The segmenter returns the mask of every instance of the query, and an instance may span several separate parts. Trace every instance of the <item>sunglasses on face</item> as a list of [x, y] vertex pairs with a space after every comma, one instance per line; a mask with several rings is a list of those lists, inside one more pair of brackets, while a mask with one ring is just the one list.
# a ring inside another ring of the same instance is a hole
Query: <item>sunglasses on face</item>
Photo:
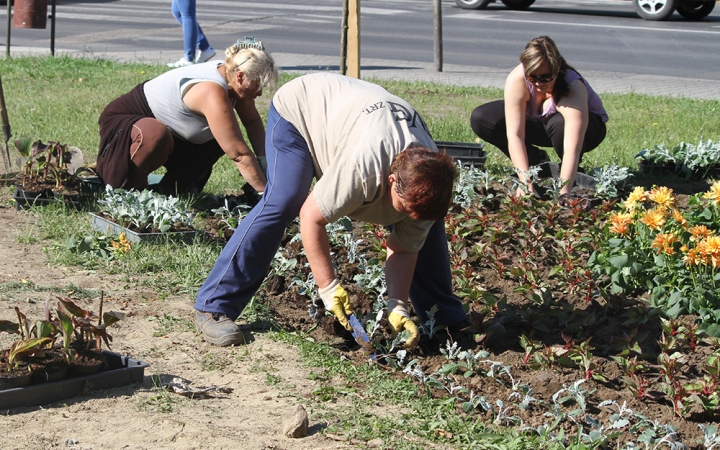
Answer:
[[534, 83], [547, 83], [553, 80], [556, 76], [551, 73], [546, 73], [538, 75], [532, 74], [525, 75], [527, 79]]

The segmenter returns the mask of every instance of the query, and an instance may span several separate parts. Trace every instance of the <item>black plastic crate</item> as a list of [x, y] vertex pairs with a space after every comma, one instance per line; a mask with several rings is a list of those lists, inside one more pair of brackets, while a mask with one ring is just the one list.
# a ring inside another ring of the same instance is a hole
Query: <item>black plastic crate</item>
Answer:
[[483, 144], [473, 143], [469, 143], [442, 141], [435, 141], [439, 151], [444, 152], [465, 164], [470, 164], [477, 168], [483, 168], [486, 161], [486, 152]]
[[143, 382], [144, 376], [144, 370], [149, 364], [112, 352], [102, 351], [110, 368], [95, 374], [66, 378], [62, 380], [36, 384], [23, 387], [4, 390], [0, 390], [0, 410], [22, 407], [38, 406], [55, 402], [72, 397], [84, 391], [91, 390], [101, 390], [124, 386], [130, 384]]

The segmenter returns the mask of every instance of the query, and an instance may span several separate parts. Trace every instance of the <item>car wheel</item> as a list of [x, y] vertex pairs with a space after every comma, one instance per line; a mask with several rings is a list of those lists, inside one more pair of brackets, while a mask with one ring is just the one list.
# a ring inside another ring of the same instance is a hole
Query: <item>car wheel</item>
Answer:
[[461, 8], [466, 9], [485, 9], [492, 0], [455, 0], [456, 5]]
[[532, 5], [536, 0], [502, 0], [502, 3], [506, 5], [509, 9], [516, 10], [522, 10], [526, 9]]
[[699, 20], [709, 15], [713, 10], [716, 4], [715, 0], [708, 1], [698, 0], [690, 0], [688, 1], [680, 1], [677, 5], [676, 10], [680, 15], [689, 20]]
[[658, 21], [665, 20], [672, 15], [676, 8], [677, 0], [633, 0], [634, 6], [637, 14], [642, 18], [646, 20]]

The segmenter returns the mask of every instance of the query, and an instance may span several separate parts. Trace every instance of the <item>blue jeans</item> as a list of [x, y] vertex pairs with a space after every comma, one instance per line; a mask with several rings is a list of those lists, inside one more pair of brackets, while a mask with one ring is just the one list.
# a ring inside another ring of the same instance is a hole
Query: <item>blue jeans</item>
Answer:
[[[267, 174], [268, 182], [262, 199], [241, 222], [224, 248], [206, 280], [200, 289], [194, 306], [196, 310], [224, 314], [233, 320], [237, 318], [259, 288], [268, 272], [272, 260], [279, 247], [287, 226], [296, 218], [308, 194], [314, 175], [313, 161], [307, 143], [294, 126], [279, 116], [272, 103], [268, 113], [266, 138]], [[439, 324], [454, 325], [464, 320], [466, 316], [461, 303], [453, 294], [447, 241], [443, 221], [438, 221], [432, 227], [423, 247], [420, 251], [413, 278], [410, 295], [415, 310], [423, 322], [427, 320], [427, 313], [433, 305], [439, 306], [435, 318]]]
[[208, 49], [210, 45], [196, 19], [196, 0], [173, 0], [171, 8], [172, 14], [181, 25], [183, 29], [183, 40], [184, 44], [185, 58], [190, 61], [194, 61], [195, 58], [196, 48], [204, 51]]

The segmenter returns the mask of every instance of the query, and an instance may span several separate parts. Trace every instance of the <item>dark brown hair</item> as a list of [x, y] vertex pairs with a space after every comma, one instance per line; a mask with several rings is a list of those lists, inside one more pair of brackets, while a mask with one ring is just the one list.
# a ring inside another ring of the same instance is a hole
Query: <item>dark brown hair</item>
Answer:
[[565, 81], [565, 77], [568, 69], [576, 71], [573, 67], [569, 66], [560, 53], [554, 41], [549, 36], [539, 36], [529, 41], [520, 56], [520, 60], [523, 66], [526, 76], [530, 74], [540, 66], [543, 62], [547, 62], [550, 66], [552, 72], [556, 79], [553, 88], [553, 97], [556, 103], [562, 98], [568, 94], [569, 86]]
[[444, 218], [450, 206], [453, 190], [453, 184], [458, 175], [457, 168], [454, 158], [444, 153], [433, 151], [423, 147], [412, 147], [405, 150], [395, 157], [391, 166], [391, 173], [397, 177], [396, 188], [399, 195], [405, 202], [407, 207], [410, 211], [410, 217], [417, 220], [440, 220]]

